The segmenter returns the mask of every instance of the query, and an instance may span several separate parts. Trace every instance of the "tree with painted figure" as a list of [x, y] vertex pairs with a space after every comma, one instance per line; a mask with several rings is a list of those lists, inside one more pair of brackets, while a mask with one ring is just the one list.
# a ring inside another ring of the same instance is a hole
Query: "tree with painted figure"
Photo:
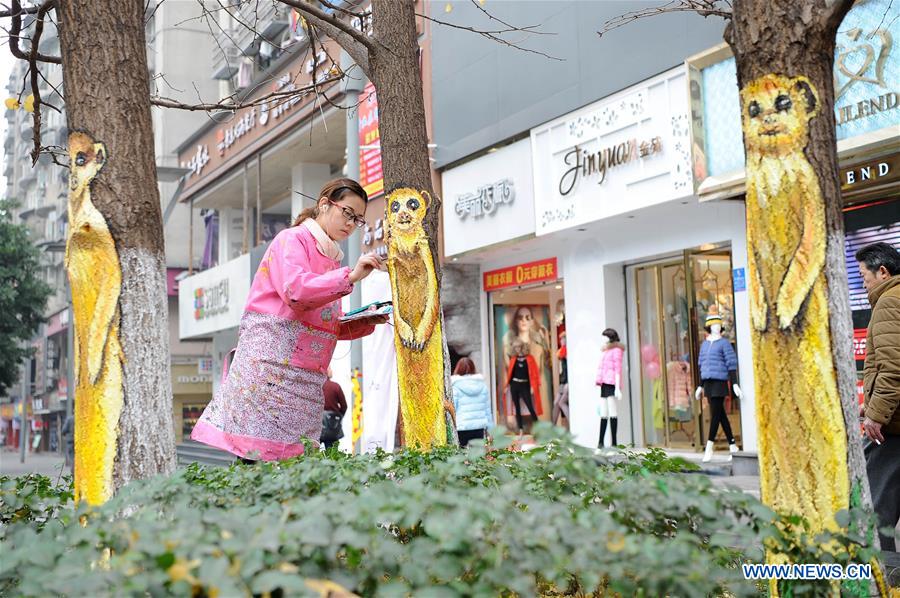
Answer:
[[433, 190], [429, 161], [415, 19], [416, 15], [414, 3], [389, 0], [372, 0], [369, 14], [337, 8], [328, 2], [322, 3], [338, 13], [359, 18], [371, 16], [372, 34], [367, 36], [348, 22], [300, 0], [281, 0], [303, 15], [311, 28], [320, 30], [341, 45], [374, 84], [378, 93], [380, 134], [385, 185], [387, 191], [386, 214], [388, 241], [388, 267], [391, 277], [396, 323], [395, 329], [403, 438], [405, 444], [426, 448], [457, 443], [452, 405], [449, 353], [444, 335], [440, 295], [441, 271], [437, 241], [440, 201]]
[[[41, 108], [55, 108], [40, 96], [41, 63], [62, 64], [66, 90], [66, 111], [70, 129], [84, 135], [81, 140], [91, 155], [76, 151], [71, 160], [95, 160], [96, 172], [79, 187], [78, 197], [89, 191], [93, 222], [112, 239], [93, 274], [115, 284], [102, 285], [97, 296], [74, 298], [75, 303], [102, 301], [107, 308], [98, 322], [110, 322], [105, 335], [93, 333], [104, 330], [86, 317], [74, 325], [84, 331], [86, 378], [92, 386], [103, 385], [102, 395], [113, 397], [101, 407], [105, 445], [115, 444], [115, 451], [102, 450], [104, 466], [90, 472], [94, 486], [89, 502], [102, 501], [129, 480], [172, 471], [175, 460], [172, 426], [163, 237], [149, 106], [208, 111], [234, 111], [273, 102], [288, 102], [338, 81], [345, 75], [333, 60], [326, 73], [307, 86], [274, 92], [247, 102], [235, 93], [215, 103], [188, 104], [148, 94], [143, 3], [135, 0], [113, 0], [112, 4], [77, 0], [58, 5], [52, 0], [28, 6], [16, 0], [0, 16], [11, 20], [9, 47], [15, 57], [29, 62], [31, 94], [25, 103], [34, 116], [32, 163], [42, 155], [57, 156], [41, 142]], [[440, 426], [431, 426], [433, 433], [415, 434], [423, 447], [455, 441], [450, 403], [449, 359], [440, 324], [440, 267], [436, 243], [440, 203], [432, 189], [418, 57], [415, 7], [412, 3], [374, 0], [370, 9], [355, 11], [324, 1], [316, 4], [295, 0], [276, 0], [303, 15], [313, 51], [313, 71], [325, 66], [316, 61], [319, 31], [339, 43], [375, 84], [379, 94], [384, 177], [389, 191], [403, 182], [418, 192], [433, 198], [421, 222], [431, 264], [433, 293], [429, 298], [428, 340], [437, 339], [441, 355], [430, 349], [429, 388], [442, 377]], [[39, 52], [42, 29], [52, 10], [58, 12], [61, 57], [49, 56]], [[526, 49], [504, 38], [504, 34], [537, 33], [534, 27], [510, 27], [495, 32], [462, 27], [510, 47]], [[121, 384], [103, 376], [115, 359], [109, 358], [117, 337], [122, 356]], [[82, 273], [98, 257], [73, 245], [69, 263]], [[416, 412], [417, 383], [411, 379], [401, 394], [407, 413]], [[378, 23], [370, 36], [350, 23], [351, 19]], [[78, 35], [89, 28], [104, 39], [104, 51], [97, 56], [94, 36]], [[21, 35], [24, 21], [34, 17], [34, 35]], [[73, 283], [88, 292], [80, 275], [69, 273]], [[121, 414], [116, 418], [114, 405], [121, 405]], [[420, 15], [436, 23], [456, 26]], [[111, 470], [111, 479], [101, 472]]]
[[[837, 30], [854, 0], [804, 0], [795, 2], [699, 0], [682, 1], [625, 15], [606, 24], [606, 31], [639, 18], [673, 10], [688, 10], [729, 20], [724, 35], [736, 59], [746, 160], [746, 193], [749, 287], [762, 500], [778, 510], [804, 515], [814, 533], [834, 528], [836, 513], [851, 506], [871, 509], [871, 499], [862, 450], [851, 343], [852, 333], [846, 268], [834, 112], [834, 60]], [[770, 561], [784, 560], [777, 554], [769, 553]], [[878, 579], [878, 591], [884, 594], [883, 580]], [[773, 582], [770, 589], [776, 595], [780, 587]]]

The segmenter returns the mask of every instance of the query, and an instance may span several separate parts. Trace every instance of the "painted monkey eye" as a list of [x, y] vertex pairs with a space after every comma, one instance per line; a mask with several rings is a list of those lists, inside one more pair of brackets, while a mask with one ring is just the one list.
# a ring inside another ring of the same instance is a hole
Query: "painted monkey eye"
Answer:
[[774, 105], [777, 111], [782, 112], [790, 110], [792, 106], [792, 102], [789, 96], [784, 94], [780, 94], [776, 99]]
[[752, 101], [748, 107], [748, 113], [751, 118], [754, 118], [760, 114], [761, 110], [759, 105], [756, 101]]
[[400, 208], [400, 203], [397, 201], [393, 201], [391, 204], [391, 213], [395, 213], [399, 212]]
[[86, 158], [84, 154], [80, 152], [76, 155], [75, 162], [76, 166], [83, 166], [86, 162]]
[[418, 200], [414, 198], [408, 200], [406, 204], [409, 209], [414, 211], [418, 209], [420, 206], [420, 204]]

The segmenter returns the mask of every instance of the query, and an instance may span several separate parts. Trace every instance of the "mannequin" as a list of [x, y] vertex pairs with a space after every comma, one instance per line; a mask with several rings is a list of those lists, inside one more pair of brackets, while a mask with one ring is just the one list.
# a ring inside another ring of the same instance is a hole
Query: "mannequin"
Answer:
[[617, 402], [622, 399], [621, 386], [621, 376], [624, 351], [624, 346], [620, 342], [618, 333], [614, 329], [608, 328], [601, 333], [606, 340], [598, 369], [596, 385], [600, 387], [600, 393], [601, 397], [598, 412], [601, 418], [601, 423], [598, 448], [603, 448], [607, 425], [609, 423], [611, 434], [612, 446], [617, 446]]
[[568, 422], [569, 420], [568, 389], [567, 376], [567, 358], [566, 335], [564, 331], [559, 334], [559, 341], [560, 347], [557, 354], [559, 362], [559, 388], [553, 405], [551, 422], [555, 425], [562, 413]]
[[523, 434], [523, 423], [520, 402], [524, 402], [535, 423], [538, 419], [533, 401], [539, 402], [541, 398], [540, 389], [540, 374], [535, 358], [531, 355], [527, 344], [518, 339], [513, 342], [511, 348], [513, 355], [510, 360], [507, 373], [506, 386], [510, 391], [512, 401], [515, 409], [516, 421], [519, 435]]
[[738, 450], [724, 406], [725, 398], [729, 395], [728, 382], [730, 381], [735, 396], [740, 398], [743, 394], [736, 381], [737, 358], [730, 342], [721, 336], [722, 320], [718, 314], [708, 314], [705, 323], [705, 328], [709, 334], [701, 346], [699, 354], [699, 362], [701, 378], [701, 385], [695, 390], [695, 399], [700, 401], [702, 393], [706, 395], [711, 411], [710, 430], [702, 462], [709, 462], [713, 456], [714, 443], [720, 424], [729, 442], [730, 453], [734, 455]]

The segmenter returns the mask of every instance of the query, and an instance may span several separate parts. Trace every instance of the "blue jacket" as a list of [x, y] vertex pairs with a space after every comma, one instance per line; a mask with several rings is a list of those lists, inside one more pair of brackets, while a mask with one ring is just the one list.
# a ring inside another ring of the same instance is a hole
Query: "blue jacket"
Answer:
[[456, 413], [457, 431], [466, 431], [486, 429], [493, 425], [493, 416], [488, 388], [481, 374], [477, 374], [465, 376], [452, 376], [451, 379], [454, 409]]
[[701, 345], [698, 359], [700, 368], [701, 380], [729, 380], [729, 372], [737, 370], [737, 358], [731, 343], [723, 337], [711, 342], [705, 340]]

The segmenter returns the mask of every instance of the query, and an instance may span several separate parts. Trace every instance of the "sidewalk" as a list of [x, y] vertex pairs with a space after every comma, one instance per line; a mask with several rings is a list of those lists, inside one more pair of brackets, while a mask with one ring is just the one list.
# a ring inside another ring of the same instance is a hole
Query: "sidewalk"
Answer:
[[[60, 472], [64, 465], [64, 457], [58, 454], [45, 452], [39, 453], [28, 453], [24, 463], [20, 462], [20, 452], [14, 452], [3, 449], [0, 453], [0, 475], [13, 477], [30, 473], [37, 473], [51, 477], [54, 481], [60, 476]], [[64, 470], [63, 474], [69, 472]]]

